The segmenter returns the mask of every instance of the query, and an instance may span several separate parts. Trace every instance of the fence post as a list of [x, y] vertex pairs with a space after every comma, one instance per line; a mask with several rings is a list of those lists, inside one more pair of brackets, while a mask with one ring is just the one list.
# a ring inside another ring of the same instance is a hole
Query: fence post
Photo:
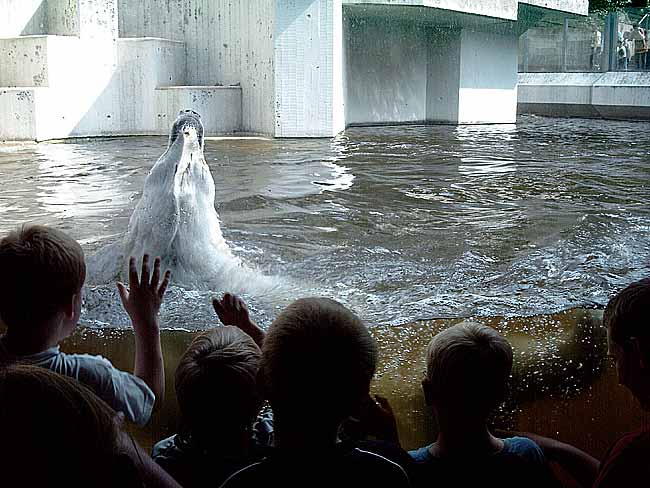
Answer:
[[562, 54], [562, 62], [561, 64], [562, 68], [561, 72], [567, 72], [567, 58], [568, 36], [568, 18], [565, 16], [563, 24], [563, 31]]
[[605, 21], [605, 40], [604, 47], [606, 55], [604, 56], [605, 62], [603, 68], [604, 71], [617, 71], [617, 64], [616, 53], [618, 36], [617, 19], [617, 14], [611, 12], [607, 14]]
[[528, 72], [529, 68], [529, 38], [528, 31], [526, 31], [523, 35], [523, 72]]

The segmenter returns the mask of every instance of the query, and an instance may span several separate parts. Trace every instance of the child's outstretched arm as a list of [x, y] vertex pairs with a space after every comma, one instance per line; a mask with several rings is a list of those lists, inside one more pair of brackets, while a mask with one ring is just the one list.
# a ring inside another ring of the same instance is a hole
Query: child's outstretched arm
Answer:
[[221, 299], [213, 298], [212, 303], [214, 309], [221, 322], [225, 325], [232, 325], [239, 328], [250, 336], [261, 349], [266, 333], [254, 322], [250, 319], [249, 312], [245, 303], [241, 298], [230, 293], [225, 293]]
[[142, 264], [141, 276], [139, 280], [135, 258], [131, 257], [129, 263], [129, 290], [123, 283], [118, 282], [117, 286], [123, 306], [131, 319], [135, 334], [135, 365], [134, 374], [143, 380], [151, 389], [155, 396], [154, 410], [158, 409], [163, 401], [165, 390], [165, 380], [158, 319], [158, 313], [171, 277], [171, 273], [168, 269], [164, 275], [162, 282], [160, 282], [160, 258], [155, 258], [153, 274], [150, 273], [149, 256], [144, 254]]

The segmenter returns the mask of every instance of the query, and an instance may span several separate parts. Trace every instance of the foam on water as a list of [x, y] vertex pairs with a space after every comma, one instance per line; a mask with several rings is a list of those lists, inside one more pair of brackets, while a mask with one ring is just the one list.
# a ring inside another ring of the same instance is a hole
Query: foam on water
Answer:
[[[164, 175], [179, 185], [166, 187], [178, 219], [170, 222], [169, 231], [154, 239], [155, 215], [165, 200], [160, 190], [150, 194], [145, 179], [167, 144], [161, 137], [98, 139], [24, 145], [0, 153], [0, 230], [4, 233], [27, 221], [59, 227], [79, 241], [89, 256], [99, 250], [91, 267], [82, 324], [129, 326], [116, 294], [114, 281], [123, 274], [127, 253], [139, 253], [145, 249], [126, 249], [129, 235], [166, 245], [155, 253], [167, 252], [175, 274], [160, 316], [163, 328], [205, 328], [216, 322], [209, 298], [229, 289], [240, 291], [261, 322], [267, 324], [279, 308], [297, 296], [320, 295], [342, 300], [370, 324], [395, 324], [436, 317], [499, 316], [517, 317], [552, 313], [577, 306], [604, 305], [614, 291], [650, 273], [650, 170], [647, 147], [640, 142], [650, 129], [650, 123], [522, 117], [516, 126], [449, 126], [352, 128], [333, 139], [209, 140], [203, 152], [215, 186], [216, 206], [198, 180]], [[186, 177], [201, 174], [193, 153], [171, 143], [168, 155], [183, 161]], [[198, 224], [176, 209], [195, 208]], [[181, 232], [186, 238], [169, 236]]]

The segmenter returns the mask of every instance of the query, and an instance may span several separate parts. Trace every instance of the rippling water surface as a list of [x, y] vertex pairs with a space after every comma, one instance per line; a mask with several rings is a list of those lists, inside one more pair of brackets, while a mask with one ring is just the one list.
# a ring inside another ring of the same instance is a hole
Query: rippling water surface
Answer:
[[[303, 140], [223, 139], [206, 141], [206, 157], [215, 181], [223, 232], [236, 254], [266, 274], [278, 275], [292, 292], [248, 299], [263, 322], [294, 295], [324, 294], [346, 302], [371, 323], [400, 323], [429, 318], [499, 315], [520, 316], [553, 312], [575, 306], [604, 304], [611, 293], [631, 281], [650, 274], [650, 123], [524, 117], [515, 125], [354, 128], [333, 139]], [[0, 147], [0, 233], [28, 220], [57, 225], [81, 241], [88, 254], [120, 238], [139, 197], [147, 172], [166, 147], [165, 137], [136, 137]], [[163, 313], [167, 326], [204, 327], [213, 320], [209, 306], [210, 292], [173, 288]], [[87, 290], [85, 316], [87, 323], [125, 323], [111, 284]], [[106, 305], [105, 299], [115, 300], [115, 307]]]

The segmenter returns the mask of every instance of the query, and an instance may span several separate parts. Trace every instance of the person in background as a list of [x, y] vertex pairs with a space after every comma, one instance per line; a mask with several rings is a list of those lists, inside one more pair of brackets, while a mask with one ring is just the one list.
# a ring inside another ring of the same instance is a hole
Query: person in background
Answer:
[[439, 432], [436, 442], [409, 452], [419, 466], [415, 486], [453, 486], [458, 488], [475, 486], [528, 487], [558, 486], [547, 465], [543, 452], [535, 442], [523, 437], [497, 438], [488, 429], [488, 418], [504, 399], [513, 361], [512, 349], [508, 341], [492, 328], [471, 322], [462, 322], [439, 333], [432, 339], [427, 349], [426, 372], [422, 385], [426, 402], [431, 408], [438, 424]]
[[84, 354], [66, 354], [60, 351], [59, 343], [74, 331], [80, 317], [83, 285], [86, 271], [84, 255], [80, 245], [68, 235], [51, 227], [35, 226], [24, 226], [0, 240], [0, 268], [4, 274], [0, 285], [0, 318], [8, 330], [0, 339], [0, 365], [24, 361], [74, 378], [87, 386], [114, 409], [124, 413], [127, 419], [141, 426], [148, 422], [153, 409], [161, 404], [164, 394], [164, 373], [157, 315], [171, 277], [168, 270], [160, 282], [160, 259], [155, 260], [152, 275], [148, 255], [143, 258], [141, 278], [138, 279], [135, 258], [130, 258], [129, 291], [123, 283], [118, 283], [118, 289], [123, 305], [131, 319], [135, 333], [135, 369], [133, 374], [118, 370], [106, 358]]
[[630, 39], [634, 44], [634, 52], [635, 68], [638, 70], [643, 70], [646, 68], [645, 63], [646, 55], [647, 51], [646, 36], [645, 30], [638, 25], [639, 24], [634, 24], [632, 30], [630, 34]]
[[114, 412], [109, 406], [79, 382], [41, 367], [23, 364], [15, 364], [0, 368], [0, 429], [2, 436], [0, 447], [0, 484], [7, 488], [46, 486], [63, 486], [71, 488], [102, 487], [140, 488], [144, 486], [166, 488], [179, 488], [178, 484], [158, 466], [148, 456], [123, 429], [123, 416]]
[[602, 49], [602, 33], [595, 24], [592, 28], [591, 48], [590, 61], [590, 67], [592, 71], [600, 71], [601, 67]]
[[257, 377], [261, 355], [260, 348], [244, 330], [251, 331], [262, 343], [264, 334], [249, 318], [246, 306], [240, 298], [227, 293], [221, 300], [214, 299], [213, 305], [223, 323], [234, 324], [207, 330], [196, 336], [182, 357], [175, 372], [175, 388], [181, 416], [182, 431], [156, 444], [153, 449], [153, 459], [178, 481], [184, 487], [218, 486], [234, 472], [261, 459], [272, 442], [273, 423], [270, 408], [262, 410], [262, 396], [257, 383]]
[[617, 42], [616, 56], [617, 60], [617, 70], [622, 71], [628, 71], [628, 52], [626, 46], [626, 42], [622, 35], [619, 32], [619, 38]]
[[407, 475], [399, 465], [379, 455], [352, 446], [338, 440], [338, 432], [343, 421], [357, 412], [368, 398], [370, 383], [375, 371], [377, 358], [377, 346], [362, 321], [349, 310], [336, 301], [324, 298], [303, 298], [292, 303], [279, 314], [268, 331], [262, 350], [261, 379], [274, 413], [274, 449], [266, 458], [233, 474], [222, 486], [226, 488], [256, 486], [267, 484], [273, 486], [354, 487], [365, 486], [398, 488], [410, 486]]

